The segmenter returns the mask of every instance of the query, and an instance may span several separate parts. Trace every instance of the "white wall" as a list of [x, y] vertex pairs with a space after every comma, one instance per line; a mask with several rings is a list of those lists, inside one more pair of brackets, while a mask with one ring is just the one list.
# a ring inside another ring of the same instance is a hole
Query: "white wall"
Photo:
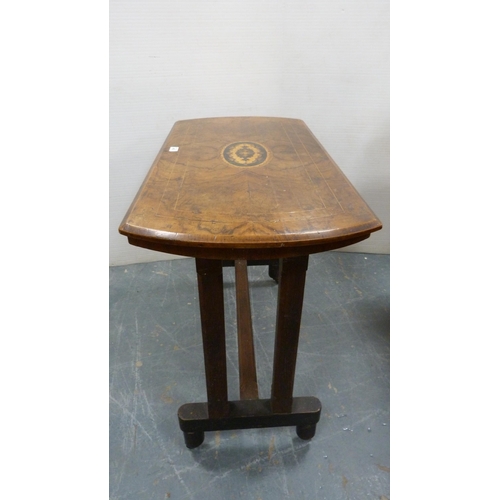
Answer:
[[178, 120], [204, 117], [253, 115], [286, 117], [303, 119], [385, 225], [384, 229], [363, 242], [348, 248], [353, 251], [389, 253], [389, 0], [279, 0], [110, 0], [110, 266], [158, 260], [171, 256], [133, 247], [116, 230], [174, 122]]

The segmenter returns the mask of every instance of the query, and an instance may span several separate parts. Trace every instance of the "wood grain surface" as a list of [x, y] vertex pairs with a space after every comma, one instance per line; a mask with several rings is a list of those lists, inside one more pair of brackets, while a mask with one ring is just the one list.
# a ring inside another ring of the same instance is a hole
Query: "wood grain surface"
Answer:
[[119, 229], [120, 233], [127, 236], [131, 244], [168, 253], [198, 257], [224, 259], [261, 259], [303, 255], [342, 247], [361, 241], [383, 227], [381, 223], [303, 121], [297, 119], [254, 117], [233, 117], [184, 120], [175, 123]]

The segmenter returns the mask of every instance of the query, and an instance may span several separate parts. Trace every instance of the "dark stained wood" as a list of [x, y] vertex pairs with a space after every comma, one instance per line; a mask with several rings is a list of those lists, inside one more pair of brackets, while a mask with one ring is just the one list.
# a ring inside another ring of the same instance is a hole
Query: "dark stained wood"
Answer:
[[296, 361], [299, 337], [306, 273], [308, 265], [308, 256], [285, 258], [280, 261], [280, 274], [274, 355], [273, 373], [271, 393], [272, 408], [275, 413], [285, 413], [291, 410]]
[[202, 333], [207, 391], [208, 406], [210, 415], [213, 418], [225, 416], [228, 410], [228, 402], [226, 357], [225, 336], [224, 309], [222, 261], [217, 260], [196, 259]]
[[269, 259], [314, 253], [350, 245], [365, 238], [383, 226], [302, 120], [282, 118], [236, 117], [187, 120], [176, 122], [153, 164], [139, 192], [122, 222], [119, 231], [128, 237], [131, 244], [169, 253], [217, 259]]
[[238, 346], [239, 367], [240, 389], [240, 399], [258, 399], [258, 388], [254, 348], [252, 322], [249, 286], [247, 268], [247, 262], [244, 260], [236, 260], [235, 265], [236, 294], [237, 314]]
[[271, 401], [267, 399], [233, 401], [229, 402], [230, 409], [228, 415], [224, 418], [211, 418], [208, 414], [206, 403], [188, 403], [181, 406], [178, 411], [178, 418], [181, 430], [185, 433], [187, 447], [195, 447], [203, 442], [203, 432], [208, 431], [257, 428], [266, 427], [297, 426], [297, 434], [303, 439], [313, 438], [316, 425], [320, 418], [322, 406], [320, 401], [316, 397], [309, 396], [307, 397], [297, 397], [293, 398], [290, 412], [281, 414], [274, 412], [271, 408]]

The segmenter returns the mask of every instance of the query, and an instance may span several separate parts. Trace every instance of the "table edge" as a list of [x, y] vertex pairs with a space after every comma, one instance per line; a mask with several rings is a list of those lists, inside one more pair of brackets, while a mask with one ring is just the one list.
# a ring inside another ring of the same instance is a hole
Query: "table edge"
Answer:
[[240, 241], [229, 243], [209, 244], [205, 242], [158, 238], [144, 230], [143, 234], [127, 231], [126, 224], [119, 227], [120, 234], [127, 236], [129, 244], [150, 250], [182, 256], [219, 259], [225, 260], [242, 259], [262, 260], [305, 255], [346, 247], [362, 241], [370, 237], [372, 233], [382, 229], [382, 224], [380, 223], [376, 226], [372, 226], [362, 231], [335, 237], [304, 240], [293, 240], [278, 242], [244, 242]]

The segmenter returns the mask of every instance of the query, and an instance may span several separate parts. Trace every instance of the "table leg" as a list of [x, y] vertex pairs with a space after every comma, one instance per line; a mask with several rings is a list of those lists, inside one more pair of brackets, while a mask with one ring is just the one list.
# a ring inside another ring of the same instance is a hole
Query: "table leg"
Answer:
[[[209, 418], [222, 418], [229, 412], [227, 381], [225, 338], [224, 309], [223, 284], [222, 261], [196, 258], [200, 307], [200, 312], [207, 393], [207, 409]], [[185, 432], [184, 433], [185, 443], [188, 448], [194, 448], [202, 444], [204, 437], [204, 431]]]
[[269, 277], [271, 277], [277, 284], [279, 281], [279, 259], [274, 259], [269, 261], [268, 273]]
[[200, 309], [207, 391], [209, 416], [215, 418], [225, 416], [228, 410], [228, 399], [225, 336], [224, 308], [222, 261], [203, 259], [196, 259]]
[[236, 296], [237, 314], [238, 348], [240, 388], [240, 399], [258, 399], [258, 388], [254, 347], [253, 334], [249, 288], [247, 268], [247, 261], [243, 260], [235, 260], [235, 267]]
[[[288, 414], [292, 412], [294, 403], [293, 392], [296, 362], [299, 339], [302, 309], [306, 275], [308, 264], [308, 255], [291, 258], [280, 259], [278, 302], [274, 356], [272, 387], [271, 392], [271, 408], [274, 414]], [[312, 423], [302, 421], [296, 428], [297, 435], [302, 439], [310, 439], [315, 435], [316, 427], [316, 422]], [[313, 398], [306, 398], [314, 405], [317, 400]]]
[[280, 260], [280, 280], [279, 284], [273, 371], [272, 386], [271, 392], [272, 408], [275, 413], [286, 413], [291, 412], [296, 361], [299, 338], [302, 308], [306, 274], [308, 263], [308, 256], [300, 256], [302, 257], [286, 258]]

